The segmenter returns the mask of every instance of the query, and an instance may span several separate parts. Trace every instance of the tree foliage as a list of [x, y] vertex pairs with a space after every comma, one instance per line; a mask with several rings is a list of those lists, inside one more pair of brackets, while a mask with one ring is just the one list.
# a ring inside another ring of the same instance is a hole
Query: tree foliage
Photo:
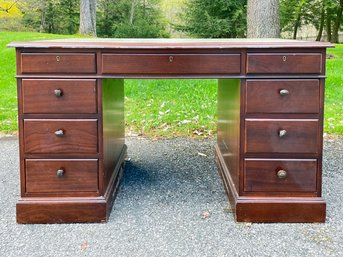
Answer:
[[185, 7], [185, 11], [181, 14], [185, 24], [179, 24], [174, 27], [179, 30], [183, 31], [195, 37], [214, 38], [231, 38], [244, 37], [246, 33], [246, 7], [247, 1], [245, 0], [189, 0]]
[[21, 2], [20, 7], [24, 14], [23, 19], [24, 24], [29, 27], [33, 30], [43, 32], [59, 34], [73, 34], [77, 33], [78, 29], [79, 21], [79, 0], [47, 0], [43, 1], [33, 0], [26, 0]]
[[98, 35], [104, 37], [128, 38], [132, 37], [143, 38], [170, 37], [166, 30], [166, 22], [162, 16], [159, 6], [159, 0], [119, 0], [115, 1], [109, 0], [101, 0], [99, 4], [97, 26]]
[[325, 30], [327, 36], [327, 40], [333, 42], [338, 42], [338, 33], [342, 26], [343, 20], [342, 16], [343, 6], [343, 0], [281, 0], [281, 25], [283, 31], [292, 31], [294, 40], [297, 36], [297, 32], [302, 26], [310, 24], [314, 26], [318, 31], [317, 40], [321, 40], [323, 31]]

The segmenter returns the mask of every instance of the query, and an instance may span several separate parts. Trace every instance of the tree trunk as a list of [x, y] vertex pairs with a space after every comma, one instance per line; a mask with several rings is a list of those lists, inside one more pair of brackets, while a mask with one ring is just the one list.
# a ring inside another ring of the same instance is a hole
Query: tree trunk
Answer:
[[280, 37], [280, 16], [279, 9], [280, 5], [279, 0], [248, 0], [247, 15], [247, 38], [276, 38]]
[[129, 22], [132, 26], [133, 23], [134, 15], [135, 10], [136, 0], [130, 0], [132, 1], [131, 4], [130, 17]]
[[44, 32], [46, 17], [46, 1], [43, 1], [42, 6], [42, 14], [40, 28], [40, 33], [43, 33]]
[[331, 11], [328, 7], [327, 9], [327, 13], [326, 26], [327, 37], [327, 41], [331, 42], [331, 35], [332, 37], [331, 29]]
[[298, 28], [300, 27], [301, 14], [300, 11], [295, 22], [294, 28], [293, 39], [296, 39], [297, 35]]
[[96, 0], [80, 0], [80, 26], [79, 30], [80, 34], [96, 36]]
[[332, 33], [332, 37], [330, 41], [330, 42], [334, 43], [338, 43], [339, 41], [339, 34], [338, 34], [341, 24], [342, 15], [343, 7], [343, 0], [340, 0], [340, 3], [337, 9], [336, 18], [334, 24]]
[[323, 0], [322, 5], [321, 13], [320, 22], [318, 33], [316, 40], [316, 41], [320, 41], [321, 40], [324, 27], [325, 15], [325, 0]]

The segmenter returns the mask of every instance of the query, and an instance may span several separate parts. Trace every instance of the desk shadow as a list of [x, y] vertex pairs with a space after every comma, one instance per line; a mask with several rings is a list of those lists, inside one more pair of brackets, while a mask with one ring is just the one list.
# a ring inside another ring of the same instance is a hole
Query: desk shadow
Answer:
[[216, 169], [214, 161], [206, 167], [198, 163], [198, 165], [187, 165], [186, 163], [181, 168], [179, 160], [175, 162], [171, 161], [166, 164], [160, 163], [147, 163], [127, 161], [119, 192], [120, 201], [137, 201], [162, 204], [172, 204], [190, 202], [201, 202], [206, 203], [216, 201], [225, 198], [223, 187], [222, 183]]

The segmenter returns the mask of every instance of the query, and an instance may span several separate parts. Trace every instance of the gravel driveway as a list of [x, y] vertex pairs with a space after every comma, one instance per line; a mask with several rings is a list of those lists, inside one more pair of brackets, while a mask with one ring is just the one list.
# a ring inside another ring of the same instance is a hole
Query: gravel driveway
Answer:
[[18, 143], [16, 139], [1, 138], [0, 143], [0, 253], [1, 257], [13, 256], [17, 257], [26, 256], [34, 257], [61, 256], [106, 256], [122, 257], [207, 256], [212, 257], [229, 256], [302, 256], [343, 256], [343, 139], [325, 140], [323, 175], [323, 195], [327, 202], [327, 222], [323, 224], [267, 224], [235, 223], [229, 208], [222, 184], [217, 172], [214, 160], [214, 139], [199, 141], [189, 139], [153, 140], [141, 139], [127, 139], [130, 159], [115, 203], [108, 224], [18, 225], [15, 220], [15, 203], [19, 196], [19, 174]]

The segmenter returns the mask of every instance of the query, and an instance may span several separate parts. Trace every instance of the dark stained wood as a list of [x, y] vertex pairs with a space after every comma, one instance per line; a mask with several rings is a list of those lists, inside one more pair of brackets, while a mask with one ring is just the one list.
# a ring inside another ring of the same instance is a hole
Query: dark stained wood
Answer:
[[102, 54], [102, 73], [106, 74], [169, 74], [240, 74], [240, 54], [167, 54], [136, 54]]
[[75, 73], [96, 73], [96, 62], [94, 53], [64, 53], [59, 52], [57, 53], [22, 53], [21, 60], [21, 71], [23, 74], [38, 73], [42, 74], [47, 73], [51, 74], [60, 73], [70, 74]]
[[[82, 113], [97, 113], [97, 99], [96, 80], [92, 79], [85, 80], [59, 79], [50, 80], [46, 79], [23, 79], [22, 83], [23, 97], [23, 113], [47, 113], [51, 114]], [[54, 90], [62, 90], [62, 95], [58, 97], [55, 95]]]
[[326, 216], [326, 204], [322, 198], [316, 198], [300, 198], [296, 199], [292, 198], [268, 199], [268, 198], [245, 200], [238, 200], [236, 206], [236, 220], [239, 222], [285, 222], [289, 223], [298, 222], [305, 223], [312, 222], [325, 222]]
[[103, 154], [104, 176], [105, 179], [104, 184], [105, 188], [106, 188], [112, 176], [115, 169], [116, 165], [120, 159], [124, 145], [125, 141], [124, 107], [124, 79], [102, 79], [102, 108], [103, 118], [102, 122], [103, 130]]
[[[98, 153], [97, 138], [97, 120], [51, 120], [45, 119], [47, 120], [24, 120], [24, 145], [25, 153], [61, 153], [65, 154], [70, 153]], [[58, 130], [64, 130], [64, 136], [59, 137], [54, 134]]]
[[215, 151], [218, 170], [223, 180], [225, 189], [233, 211], [236, 221], [241, 222], [325, 222], [326, 214], [326, 202], [320, 197], [257, 197], [255, 196], [251, 197], [239, 196], [232, 181], [218, 146], [216, 146]]
[[[75, 160], [71, 159], [60, 159], [56, 160], [50, 159], [26, 159], [26, 193], [38, 193], [53, 192], [92, 191], [90, 192], [98, 191], [98, 161], [93, 159], [79, 159]], [[57, 176], [57, 170], [63, 170], [64, 174], [61, 177]]]
[[[302, 120], [290, 119], [286, 120], [278, 119], [246, 119], [245, 123], [246, 127], [245, 136], [245, 153], [267, 153], [271, 152], [276, 153], [307, 153], [318, 154], [318, 120]], [[286, 130], [286, 135], [282, 137], [279, 136], [279, 131]]]
[[[247, 80], [246, 85], [246, 96], [245, 100], [246, 110], [247, 113], [319, 113], [319, 98], [320, 97], [319, 90], [319, 80], [309, 79], [311, 80], [289, 80]], [[290, 93], [287, 95], [281, 95], [280, 90], [286, 90]]]
[[301, 74], [322, 73], [322, 53], [289, 53], [247, 53], [247, 64], [246, 69], [247, 73], [260, 74], [272, 74], [277, 73], [281, 74], [290, 73], [303, 73]]
[[81, 198], [77, 199], [73, 198], [69, 199], [67, 198], [63, 199], [50, 198], [52, 199], [46, 198], [42, 200], [35, 200], [31, 198], [30, 200], [19, 201], [16, 206], [16, 210], [17, 222], [25, 224], [50, 223], [64, 223], [87, 222], [107, 222], [106, 201], [102, 199]]
[[[244, 190], [254, 192], [316, 192], [317, 159], [302, 159], [298, 160], [280, 159], [246, 159], [244, 163], [245, 167], [244, 176]], [[279, 178], [276, 173], [281, 170], [288, 172], [286, 178]]]
[[[325, 203], [321, 196], [322, 143], [325, 66], [325, 48], [334, 46], [329, 43], [286, 40], [244, 40], [208, 39], [202, 40], [118, 39], [68, 39], [48, 41], [14, 43], [8, 46], [17, 48], [18, 107], [21, 179], [21, 198], [17, 205], [17, 218], [19, 223], [104, 222], [109, 216], [123, 172], [126, 149], [124, 142], [124, 116], [123, 112], [124, 90], [124, 78], [218, 78], [218, 134], [216, 150], [216, 162], [237, 221], [262, 222], [325, 222]], [[53, 175], [62, 163], [67, 168], [63, 183]], [[64, 95], [58, 99], [51, 93], [57, 86], [62, 88]], [[277, 169], [287, 170], [287, 179], [276, 178]], [[54, 131], [61, 129], [66, 133], [64, 137], [56, 137]], [[281, 138], [277, 135], [282, 128], [288, 132]], [[281, 89], [287, 89], [290, 94], [283, 96], [279, 93]]]
[[229, 174], [235, 186], [239, 187], [240, 161], [240, 108], [240, 80], [236, 79], [220, 79], [218, 82], [218, 114], [217, 143], [226, 166], [228, 167]]

